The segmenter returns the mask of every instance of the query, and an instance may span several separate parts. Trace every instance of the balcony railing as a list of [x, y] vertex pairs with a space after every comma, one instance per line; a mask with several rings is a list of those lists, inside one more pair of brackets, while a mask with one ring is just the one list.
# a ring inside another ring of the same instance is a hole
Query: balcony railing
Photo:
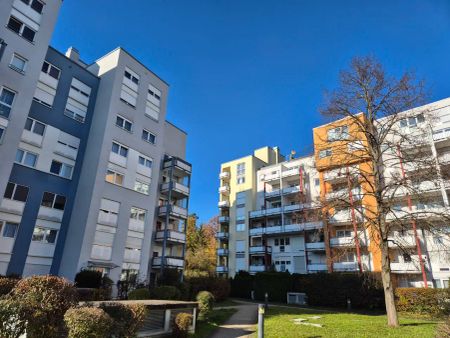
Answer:
[[[186, 237], [185, 233], [170, 229], [166, 229], [168, 230], [165, 230], [166, 234], [166, 239], [171, 242], [185, 243], [186, 239]], [[164, 230], [162, 231], [157, 231], [155, 235], [155, 240], [158, 241], [163, 241], [164, 239]]]
[[188, 210], [182, 207], [174, 205], [164, 205], [159, 207], [159, 210], [158, 215], [162, 217], [167, 215], [167, 213], [168, 213], [173, 216], [183, 218], [187, 218], [188, 214]]
[[228, 239], [229, 237], [229, 233], [227, 232], [217, 232], [215, 236], [218, 239]]
[[262, 272], [266, 271], [266, 269], [265, 265], [250, 265], [249, 267], [249, 271], [252, 273]]
[[308, 272], [320, 272], [327, 271], [328, 269], [326, 264], [308, 264], [307, 267]]
[[406, 273], [404, 274], [412, 273], [416, 274], [417, 273], [421, 273], [421, 269], [418, 263], [414, 262], [391, 262], [390, 267], [391, 265], [391, 271], [394, 273]]
[[230, 177], [230, 172], [224, 171], [225, 172], [221, 172], [219, 175], [219, 179], [226, 180], [228, 180]]
[[416, 247], [416, 241], [414, 236], [412, 235], [404, 235], [406, 236], [398, 235], [393, 235], [395, 236], [390, 236], [388, 239], [388, 246], [391, 248], [407, 248]]
[[186, 196], [189, 196], [190, 188], [187, 186], [183, 184], [176, 182], [166, 182], [168, 183], [163, 183], [161, 187], [161, 192], [167, 194], [169, 191], [171, 189], [176, 192]]
[[216, 268], [216, 272], [219, 273], [228, 273], [228, 267], [226, 266], [217, 266]]
[[436, 142], [442, 141], [450, 138], [450, 128], [445, 128], [447, 129], [441, 129], [434, 132], [433, 133], [433, 140]]
[[305, 246], [307, 250], [314, 251], [321, 251], [325, 250], [325, 243], [323, 242], [314, 242], [312, 243], [306, 243]]
[[219, 219], [218, 219], [220, 223], [229, 223], [230, 219], [229, 216], [219, 216]]
[[220, 186], [218, 190], [219, 192], [219, 193], [227, 195], [229, 194], [230, 189], [231, 188], [227, 185], [223, 186]]
[[[352, 221], [352, 214], [350, 210], [346, 210], [344, 211], [340, 211], [329, 217], [328, 220], [330, 224], [344, 224], [351, 223]], [[359, 211], [356, 210], [354, 211], [355, 215], [355, 219], [358, 223], [362, 221], [362, 217]]]
[[264, 209], [251, 211], [249, 214], [250, 219], [251, 218], [257, 218], [274, 215], [279, 214], [283, 213], [282, 212], [286, 213], [298, 211], [300, 210], [313, 208], [318, 206], [317, 204], [313, 203], [305, 203], [303, 204], [285, 205], [284, 207], [280, 207]]
[[309, 222], [297, 224], [276, 225], [264, 227], [254, 228], [250, 229], [250, 235], [253, 236], [265, 234], [277, 234], [297, 232], [302, 232], [300, 231], [319, 229], [323, 228], [323, 221], [318, 221], [316, 222]]
[[192, 171], [192, 165], [187, 162], [178, 158], [174, 157], [175, 158], [169, 158], [164, 161], [163, 169], [167, 169], [173, 166], [179, 169], [180, 169], [188, 174], [190, 174]]
[[229, 201], [219, 201], [218, 203], [218, 207], [221, 208], [229, 208], [230, 204]]
[[[342, 199], [347, 200], [349, 199], [349, 193], [348, 189], [339, 189], [341, 190], [332, 191], [326, 194], [325, 198], [328, 200]], [[363, 195], [361, 190], [356, 188], [357, 189], [352, 189], [352, 197], [354, 201], [362, 199]]]
[[[342, 167], [344, 168], [340, 168], [324, 172], [324, 180], [329, 182], [334, 181], [342, 181], [347, 180], [347, 167]], [[348, 167], [349, 171], [349, 174], [353, 176], [358, 174], [358, 168], [355, 166], [350, 166], [352, 167]]]
[[272, 248], [269, 246], [250, 246], [249, 251], [250, 254], [271, 254], [272, 252]]
[[356, 262], [335, 262], [337, 263], [333, 263], [333, 269], [336, 271], [359, 271], [358, 263]]
[[184, 264], [184, 259], [181, 257], [165, 257], [163, 262], [162, 258], [163, 259], [162, 257], [154, 257], [152, 262], [152, 266], [155, 268], [161, 267], [161, 263], [164, 262], [164, 267], [166, 267], [183, 268]]
[[[349, 236], [351, 237], [334, 237], [330, 239], [330, 242], [331, 246], [338, 247], [342, 247], [355, 246], [356, 244], [354, 236]], [[359, 242], [360, 246], [366, 246], [368, 241], [363, 235], [359, 235]]]
[[217, 255], [220, 256], [227, 256], [229, 254], [229, 250], [226, 248], [218, 248], [217, 251]]

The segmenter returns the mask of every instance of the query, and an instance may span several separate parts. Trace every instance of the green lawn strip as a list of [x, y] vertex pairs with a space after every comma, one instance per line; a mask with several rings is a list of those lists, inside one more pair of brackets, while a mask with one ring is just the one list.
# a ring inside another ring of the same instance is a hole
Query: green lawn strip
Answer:
[[[386, 327], [386, 316], [378, 313], [370, 314], [337, 312], [307, 311], [300, 309], [273, 306], [267, 311], [265, 319], [265, 337], [287, 338], [292, 337], [375, 337], [397, 337], [401, 338], [406, 337], [421, 337], [419, 338], [435, 337], [436, 326], [439, 322], [439, 320], [422, 319], [404, 315], [400, 315], [400, 327], [395, 329]], [[296, 324], [291, 320], [297, 318], [306, 318], [308, 323], [315, 323], [324, 325], [320, 328], [316, 327]], [[312, 316], [320, 316], [320, 319], [308, 319]]]
[[189, 336], [195, 338], [205, 338], [210, 336], [215, 329], [217, 329], [219, 325], [223, 324], [229, 317], [237, 311], [237, 309], [233, 308], [225, 309], [213, 310], [208, 320], [206, 321], [197, 321], [196, 333]]

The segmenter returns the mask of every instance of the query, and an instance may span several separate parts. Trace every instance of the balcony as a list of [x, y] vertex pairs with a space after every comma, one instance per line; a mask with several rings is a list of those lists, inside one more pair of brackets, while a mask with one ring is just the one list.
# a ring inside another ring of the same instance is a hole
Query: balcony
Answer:
[[230, 191], [230, 187], [227, 185], [223, 186], [220, 186], [218, 190], [220, 194], [227, 195], [228, 195]]
[[160, 242], [164, 241], [164, 235], [166, 232], [166, 239], [168, 242], [175, 243], [185, 243], [186, 241], [186, 237], [185, 233], [178, 231], [170, 229], [168, 229], [164, 231], [157, 231], [155, 235], [155, 241]]
[[276, 197], [280, 196], [281, 192], [281, 190], [279, 189], [273, 189], [275, 190], [267, 191], [265, 193], [265, 197], [268, 198], [272, 197]]
[[397, 222], [409, 221], [412, 219], [426, 219], [430, 220], [433, 219], [442, 220], [446, 217], [450, 217], [450, 209], [441, 206], [423, 205], [419, 208], [415, 204], [410, 211], [408, 207], [403, 207], [397, 210], [392, 210], [386, 215], [386, 219], [388, 222], [399, 221]]
[[401, 274], [417, 274], [421, 273], [421, 269], [419, 263], [413, 262], [391, 262], [391, 269], [392, 273]]
[[[352, 236], [348, 237], [334, 237], [330, 239], [330, 245], [333, 247], [352, 247], [356, 245], [355, 238]], [[362, 246], [367, 246], [368, 241], [363, 235], [359, 235], [359, 245]]]
[[226, 180], [228, 180], [230, 177], [230, 172], [224, 171], [225, 172], [221, 172], [219, 175], [219, 179]]
[[183, 268], [184, 264], [184, 260], [183, 257], [171, 257], [169, 256], [164, 258], [164, 260], [160, 257], [154, 257], [152, 263], [152, 267], [155, 268], [160, 268], [163, 261], [164, 263], [164, 267], [177, 268]]
[[450, 144], [450, 128], [445, 128], [433, 132], [433, 140], [435, 141], [436, 145], [445, 145]]
[[[327, 201], [334, 200], [338, 199], [348, 201], [349, 197], [349, 193], [348, 189], [341, 189], [339, 190], [338, 190], [327, 193], [325, 197]], [[354, 201], [361, 200], [363, 196], [361, 190], [357, 188], [353, 189], [352, 190], [352, 196]]]
[[188, 210], [182, 207], [175, 205], [164, 205], [159, 207], [159, 210], [158, 215], [161, 217], [166, 217], [168, 213], [170, 217], [171, 216], [178, 218], [186, 219], [188, 215]]
[[[330, 216], [328, 220], [330, 224], [351, 224], [352, 222], [352, 214], [350, 210], [344, 210], [338, 212], [331, 216]], [[355, 210], [355, 219], [358, 223], [362, 221], [362, 217], [359, 211]]]
[[218, 221], [219, 219], [219, 223], [229, 223], [230, 219], [229, 216], [219, 216]]
[[266, 271], [266, 269], [265, 265], [250, 265], [249, 268], [249, 272], [252, 273], [262, 272]]
[[284, 171], [282, 171], [282, 177], [288, 177], [296, 175], [299, 175], [299, 169], [297, 168], [290, 168], [292, 169], [288, 169]]
[[298, 211], [304, 208], [302, 204], [294, 204], [292, 205], [288, 205], [283, 207], [283, 211], [284, 213], [288, 213]]
[[176, 157], [171, 157], [173, 158], [166, 158], [163, 165], [163, 169], [168, 169], [172, 168], [176, 170], [179, 174], [183, 173], [187, 175], [190, 175], [192, 171], [192, 167], [191, 164], [181, 159]]
[[307, 267], [307, 271], [310, 272], [327, 272], [328, 270], [327, 265], [325, 264], [318, 264], [314, 263], [312, 264], [308, 264]]
[[414, 236], [412, 235], [406, 235], [404, 236], [397, 234], [388, 238], [388, 246], [391, 248], [411, 248], [416, 247], [416, 241]]
[[319, 229], [323, 228], [323, 221], [318, 221], [316, 222], [309, 222], [297, 224], [274, 225], [272, 226], [254, 228], [250, 229], [250, 235], [255, 236], [265, 234], [278, 234], [289, 233], [302, 232], [300, 231]]
[[272, 252], [272, 248], [269, 246], [250, 246], [249, 251], [250, 254], [255, 254], [253, 255], [260, 254], [271, 254]]
[[218, 203], [218, 207], [223, 209], [225, 208], [229, 208], [230, 204], [229, 201], [219, 201]]
[[299, 193], [300, 191], [300, 186], [298, 185], [296, 186], [294, 186], [283, 188], [282, 191], [284, 195], [296, 193]]
[[[342, 168], [338, 168], [333, 170], [325, 171], [323, 176], [325, 181], [332, 183], [334, 183], [343, 182], [347, 180], [347, 169], [348, 168], [344, 167]], [[350, 166], [352, 167], [348, 167], [349, 173], [350, 175], [354, 176], [358, 174], [358, 168], [355, 166]]]
[[216, 273], [228, 273], [228, 267], [226, 266], [217, 266], [216, 269]]
[[323, 242], [312, 242], [310, 243], [306, 243], [305, 246], [306, 250], [311, 251], [324, 251], [325, 249], [325, 243]]
[[334, 271], [359, 271], [358, 263], [356, 262], [335, 262], [337, 263], [333, 263], [333, 267]]
[[218, 239], [223, 240], [227, 240], [229, 237], [229, 233], [227, 232], [217, 232], [215, 236], [217, 240]]
[[172, 195], [179, 198], [188, 197], [190, 192], [190, 188], [187, 186], [183, 184], [176, 182], [166, 182], [168, 183], [163, 183], [161, 186], [161, 193], [168, 195], [170, 190]]
[[217, 256], [228, 256], [229, 252], [230, 251], [226, 248], [218, 248], [216, 252], [217, 252]]
[[282, 208], [280, 207], [278, 207], [276, 208], [263, 209], [261, 210], [251, 211], [249, 215], [250, 218], [256, 218], [279, 214], [282, 212]]

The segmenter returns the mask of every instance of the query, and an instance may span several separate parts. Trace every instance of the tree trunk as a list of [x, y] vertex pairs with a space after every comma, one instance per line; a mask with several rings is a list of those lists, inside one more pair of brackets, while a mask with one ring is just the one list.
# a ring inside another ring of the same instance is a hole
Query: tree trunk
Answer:
[[395, 305], [394, 287], [391, 278], [390, 261], [388, 247], [388, 241], [381, 240], [380, 246], [381, 250], [382, 261], [381, 274], [384, 291], [386, 311], [387, 313], [388, 326], [393, 327], [399, 327], [397, 312]]

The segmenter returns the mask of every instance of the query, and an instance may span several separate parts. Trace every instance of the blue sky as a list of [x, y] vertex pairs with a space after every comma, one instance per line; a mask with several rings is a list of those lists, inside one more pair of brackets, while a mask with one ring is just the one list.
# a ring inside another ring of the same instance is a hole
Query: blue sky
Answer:
[[83, 60], [89, 63], [119, 45], [124, 47], [170, 84], [168, 119], [188, 132], [188, 159], [193, 165], [192, 192], [189, 211], [197, 213], [202, 222], [217, 213], [219, 163], [250, 154], [256, 148], [267, 145], [280, 146], [283, 153], [288, 154], [292, 148], [301, 154], [311, 151], [312, 135], [311, 129], [322, 122], [317, 110], [322, 101], [323, 90], [334, 88], [339, 71], [347, 66], [353, 56], [372, 54], [384, 64], [387, 71], [397, 75], [410, 68], [426, 81], [431, 93], [430, 101], [450, 96], [450, 0], [358, 1], [315, 1], [159, 0], [65, 0], [51, 44], [62, 52], [72, 45], [79, 49]]

